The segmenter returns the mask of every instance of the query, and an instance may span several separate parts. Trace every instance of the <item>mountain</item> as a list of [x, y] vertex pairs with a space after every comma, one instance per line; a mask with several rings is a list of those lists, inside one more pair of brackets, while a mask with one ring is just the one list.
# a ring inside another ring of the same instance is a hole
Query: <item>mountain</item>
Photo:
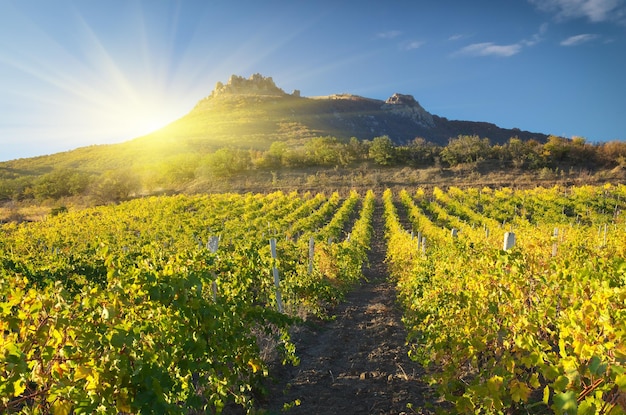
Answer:
[[436, 144], [446, 145], [450, 139], [462, 135], [475, 135], [489, 138], [491, 144], [504, 143], [514, 136], [523, 140], [534, 139], [543, 143], [548, 138], [545, 134], [502, 128], [487, 122], [456, 121], [428, 113], [411, 95], [394, 94], [385, 101], [348, 94], [341, 94], [319, 97], [302, 97], [298, 90], [288, 93], [276, 86], [272, 78], [256, 74], [248, 78], [232, 75], [226, 84], [218, 82], [211, 94], [199, 102], [189, 113], [158, 131], [120, 144], [88, 146], [61, 153], [0, 163], [0, 179], [12, 179], [22, 176], [37, 176], [57, 169], [76, 169], [91, 174], [98, 174], [104, 171], [125, 168], [149, 170], [160, 169], [159, 163], [192, 155], [201, 155], [225, 147], [258, 150], [267, 150], [273, 142], [280, 141], [292, 147], [299, 147], [312, 138], [330, 136], [346, 140], [353, 137], [366, 141], [385, 134], [396, 144], [405, 144], [419, 137]]
[[492, 144], [503, 144], [513, 136], [525, 140], [534, 139], [545, 143], [548, 135], [513, 129], [501, 128], [492, 123], [450, 120], [427, 112], [413, 96], [396, 93], [384, 101], [348, 94], [338, 94], [320, 97], [302, 97], [297, 90], [290, 94], [277, 87], [271, 78], [256, 74], [247, 79], [233, 75], [226, 84], [218, 83], [212, 93], [197, 104], [190, 113], [161, 130], [140, 139], [142, 143], [149, 141], [165, 141], [181, 143], [194, 147], [211, 148], [226, 146], [264, 149], [273, 141], [296, 141], [318, 136], [332, 136], [342, 139], [354, 137], [364, 140], [386, 135], [396, 144], [405, 144], [419, 137], [436, 144], [446, 145], [450, 139], [462, 135], [475, 135], [489, 138]]

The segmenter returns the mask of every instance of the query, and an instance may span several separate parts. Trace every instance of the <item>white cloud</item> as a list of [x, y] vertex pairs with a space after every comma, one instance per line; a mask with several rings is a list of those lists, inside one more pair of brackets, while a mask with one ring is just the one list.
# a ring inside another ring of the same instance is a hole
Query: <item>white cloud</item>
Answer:
[[480, 56], [491, 56], [510, 57], [520, 52], [523, 44], [519, 43], [508, 45], [498, 45], [491, 42], [485, 42], [483, 43], [477, 43], [469, 45], [456, 52], [457, 55]]
[[401, 47], [404, 50], [412, 50], [417, 49], [422, 46], [425, 42], [423, 41], [409, 41], [402, 44]]
[[401, 33], [400, 31], [396, 30], [390, 30], [392, 31], [381, 32], [377, 34], [377, 37], [383, 39], [392, 39], [398, 37]]
[[453, 35], [448, 38], [449, 41], [456, 41], [461, 39], [465, 37], [466, 37], [466, 35], [460, 34], [455, 34], [457, 35]]
[[515, 43], [506, 45], [499, 45], [493, 42], [473, 43], [453, 53], [453, 56], [457, 56], [461, 55], [468, 56], [489, 56], [508, 57], [513, 56], [521, 52], [524, 48], [534, 46], [543, 40], [543, 35], [548, 31], [548, 24], [544, 23], [539, 28], [538, 32], [532, 35], [531, 39], [523, 39]]
[[580, 34], [578, 35], [572, 36], [564, 40], [560, 43], [563, 46], [576, 46], [596, 39], [600, 36], [596, 34]]
[[547, 23], [543, 23], [540, 27], [538, 32], [536, 33], [529, 39], [522, 40], [520, 43], [521, 43], [525, 46], [533, 46], [535, 45], [543, 40], [543, 35], [547, 32], [548, 28], [548, 24]]
[[[404, 51], [408, 51], [412, 50], [417, 49], [422, 46], [426, 42], [417, 40], [407, 40], [399, 39], [397, 45], [398, 49]], [[402, 32], [398, 30], [389, 30], [391, 31], [381, 32], [375, 36], [380, 39], [390, 40], [395, 39], [402, 35]]]
[[625, 0], [529, 0], [529, 2], [541, 10], [546, 12], [555, 13], [558, 19], [569, 19], [585, 17], [594, 22], [599, 22], [618, 19], [624, 12], [623, 4]]

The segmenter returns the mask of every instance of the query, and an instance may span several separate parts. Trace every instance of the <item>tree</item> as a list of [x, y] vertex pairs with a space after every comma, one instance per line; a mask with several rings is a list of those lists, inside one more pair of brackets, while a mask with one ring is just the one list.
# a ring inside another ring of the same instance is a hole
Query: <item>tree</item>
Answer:
[[275, 168], [282, 167], [284, 164], [285, 158], [288, 151], [288, 147], [286, 143], [282, 141], [274, 141], [270, 146], [270, 148], [264, 153], [262, 161], [259, 164], [263, 167], [271, 168]]
[[484, 159], [489, 153], [490, 149], [489, 138], [480, 139], [478, 136], [459, 135], [456, 139], [450, 139], [448, 145], [442, 150], [441, 155], [442, 160], [453, 166], [463, 163], [473, 163]]
[[566, 138], [550, 135], [548, 140], [543, 146], [543, 155], [548, 162], [557, 162], [565, 159], [568, 154], [570, 150], [570, 146], [568, 141]]
[[250, 154], [248, 151], [237, 149], [222, 148], [217, 150], [213, 153], [206, 156], [204, 162], [204, 166], [208, 171], [214, 175], [224, 177], [232, 176], [233, 174], [247, 170], [250, 168], [251, 162]]
[[571, 139], [570, 145], [569, 158], [572, 163], [579, 164], [584, 164], [597, 161], [598, 157], [598, 152], [594, 149], [592, 145], [588, 144], [585, 138], [580, 136], [576, 136]]
[[0, 180], [0, 202], [13, 201], [18, 201], [30, 198], [32, 198], [32, 191], [34, 179], [30, 176], [16, 177], [18, 178]]
[[626, 142], [616, 141], [612, 141], [602, 144], [597, 150], [598, 156], [602, 161], [605, 165], [614, 166], [620, 165], [618, 166], [626, 167]]
[[117, 202], [129, 199], [131, 195], [139, 190], [140, 184], [138, 177], [129, 169], [119, 169], [117, 170], [111, 170], [104, 172], [100, 178], [96, 182], [91, 193], [98, 203]]
[[46, 199], [58, 199], [62, 197], [73, 196], [83, 193], [88, 187], [90, 183], [90, 176], [85, 173], [69, 169], [56, 169], [49, 173], [42, 175], [35, 183], [33, 189], [33, 193], [36, 198], [41, 200]]
[[357, 161], [362, 161], [366, 159], [368, 154], [368, 149], [366, 145], [356, 137], [351, 137], [347, 145], [348, 159], [349, 157], [350, 162]]
[[339, 142], [337, 138], [328, 136], [326, 137], [316, 137], [309, 140], [305, 143], [304, 149], [306, 156], [307, 164], [323, 166], [328, 166], [344, 164], [345, 159], [344, 155], [345, 149], [343, 144]]
[[418, 137], [406, 146], [396, 148], [397, 156], [399, 162], [407, 164], [414, 167], [429, 165], [433, 164], [438, 151], [438, 147], [422, 138]]
[[396, 152], [393, 143], [389, 137], [385, 135], [386, 136], [382, 136], [374, 138], [370, 146], [369, 151], [369, 157], [377, 164], [384, 166], [386, 166], [394, 164], [396, 160]]
[[200, 157], [196, 154], [189, 154], [185, 153], [170, 157], [163, 162], [160, 170], [162, 173], [164, 183], [173, 184], [182, 184], [193, 180], [194, 178], [200, 162]]

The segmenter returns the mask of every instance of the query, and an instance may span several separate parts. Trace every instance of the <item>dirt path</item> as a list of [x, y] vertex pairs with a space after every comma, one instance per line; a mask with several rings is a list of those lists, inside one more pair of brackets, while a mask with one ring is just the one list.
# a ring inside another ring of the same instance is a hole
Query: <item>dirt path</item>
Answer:
[[[425, 408], [427, 402], [434, 402], [435, 398], [427, 386], [420, 380], [422, 369], [408, 358], [405, 342], [406, 334], [401, 321], [401, 311], [397, 305], [394, 287], [387, 280], [387, 272], [384, 262], [385, 255], [384, 230], [382, 208], [379, 204], [374, 213], [374, 232], [369, 260], [371, 265], [363, 271], [368, 281], [355, 288], [335, 311], [336, 319], [300, 329], [294, 337], [301, 363], [296, 367], [278, 367], [273, 374], [277, 381], [269, 386], [269, 399], [263, 407], [273, 414], [281, 413], [285, 405], [299, 401], [286, 414], [373, 414], [432, 413]], [[408, 408], [406, 404], [412, 404], [413, 408]]]

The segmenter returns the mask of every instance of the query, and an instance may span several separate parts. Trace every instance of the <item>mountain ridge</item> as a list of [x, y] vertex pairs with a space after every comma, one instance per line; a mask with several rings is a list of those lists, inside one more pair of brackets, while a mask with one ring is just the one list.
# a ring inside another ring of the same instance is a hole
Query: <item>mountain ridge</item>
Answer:
[[[361, 140], [370, 140], [376, 137], [386, 135], [397, 145], [404, 145], [419, 137], [434, 144], [446, 145], [450, 139], [462, 135], [476, 135], [482, 138], [489, 138], [492, 144], [504, 144], [512, 137], [528, 140], [533, 139], [543, 143], [549, 138], [547, 134], [522, 130], [502, 128], [493, 123], [481, 121], [452, 120], [427, 112], [412, 95], [395, 93], [385, 100], [374, 99], [351, 94], [334, 94], [325, 96], [303, 97], [298, 89], [289, 94], [277, 86], [271, 77], [255, 74], [247, 79], [234, 74], [225, 85], [219, 82], [209, 96], [199, 101], [188, 114], [163, 129], [165, 133], [175, 135], [181, 138], [196, 138], [201, 137], [218, 142], [222, 145], [229, 141], [220, 128], [236, 133], [240, 141], [249, 145], [260, 144], [258, 134], [269, 134], [280, 141], [286, 127], [296, 140], [316, 136], [332, 136], [342, 139], [357, 138]], [[256, 125], [252, 132], [244, 127], [251, 127], [251, 118]], [[230, 145], [238, 146], [235, 139]]]

